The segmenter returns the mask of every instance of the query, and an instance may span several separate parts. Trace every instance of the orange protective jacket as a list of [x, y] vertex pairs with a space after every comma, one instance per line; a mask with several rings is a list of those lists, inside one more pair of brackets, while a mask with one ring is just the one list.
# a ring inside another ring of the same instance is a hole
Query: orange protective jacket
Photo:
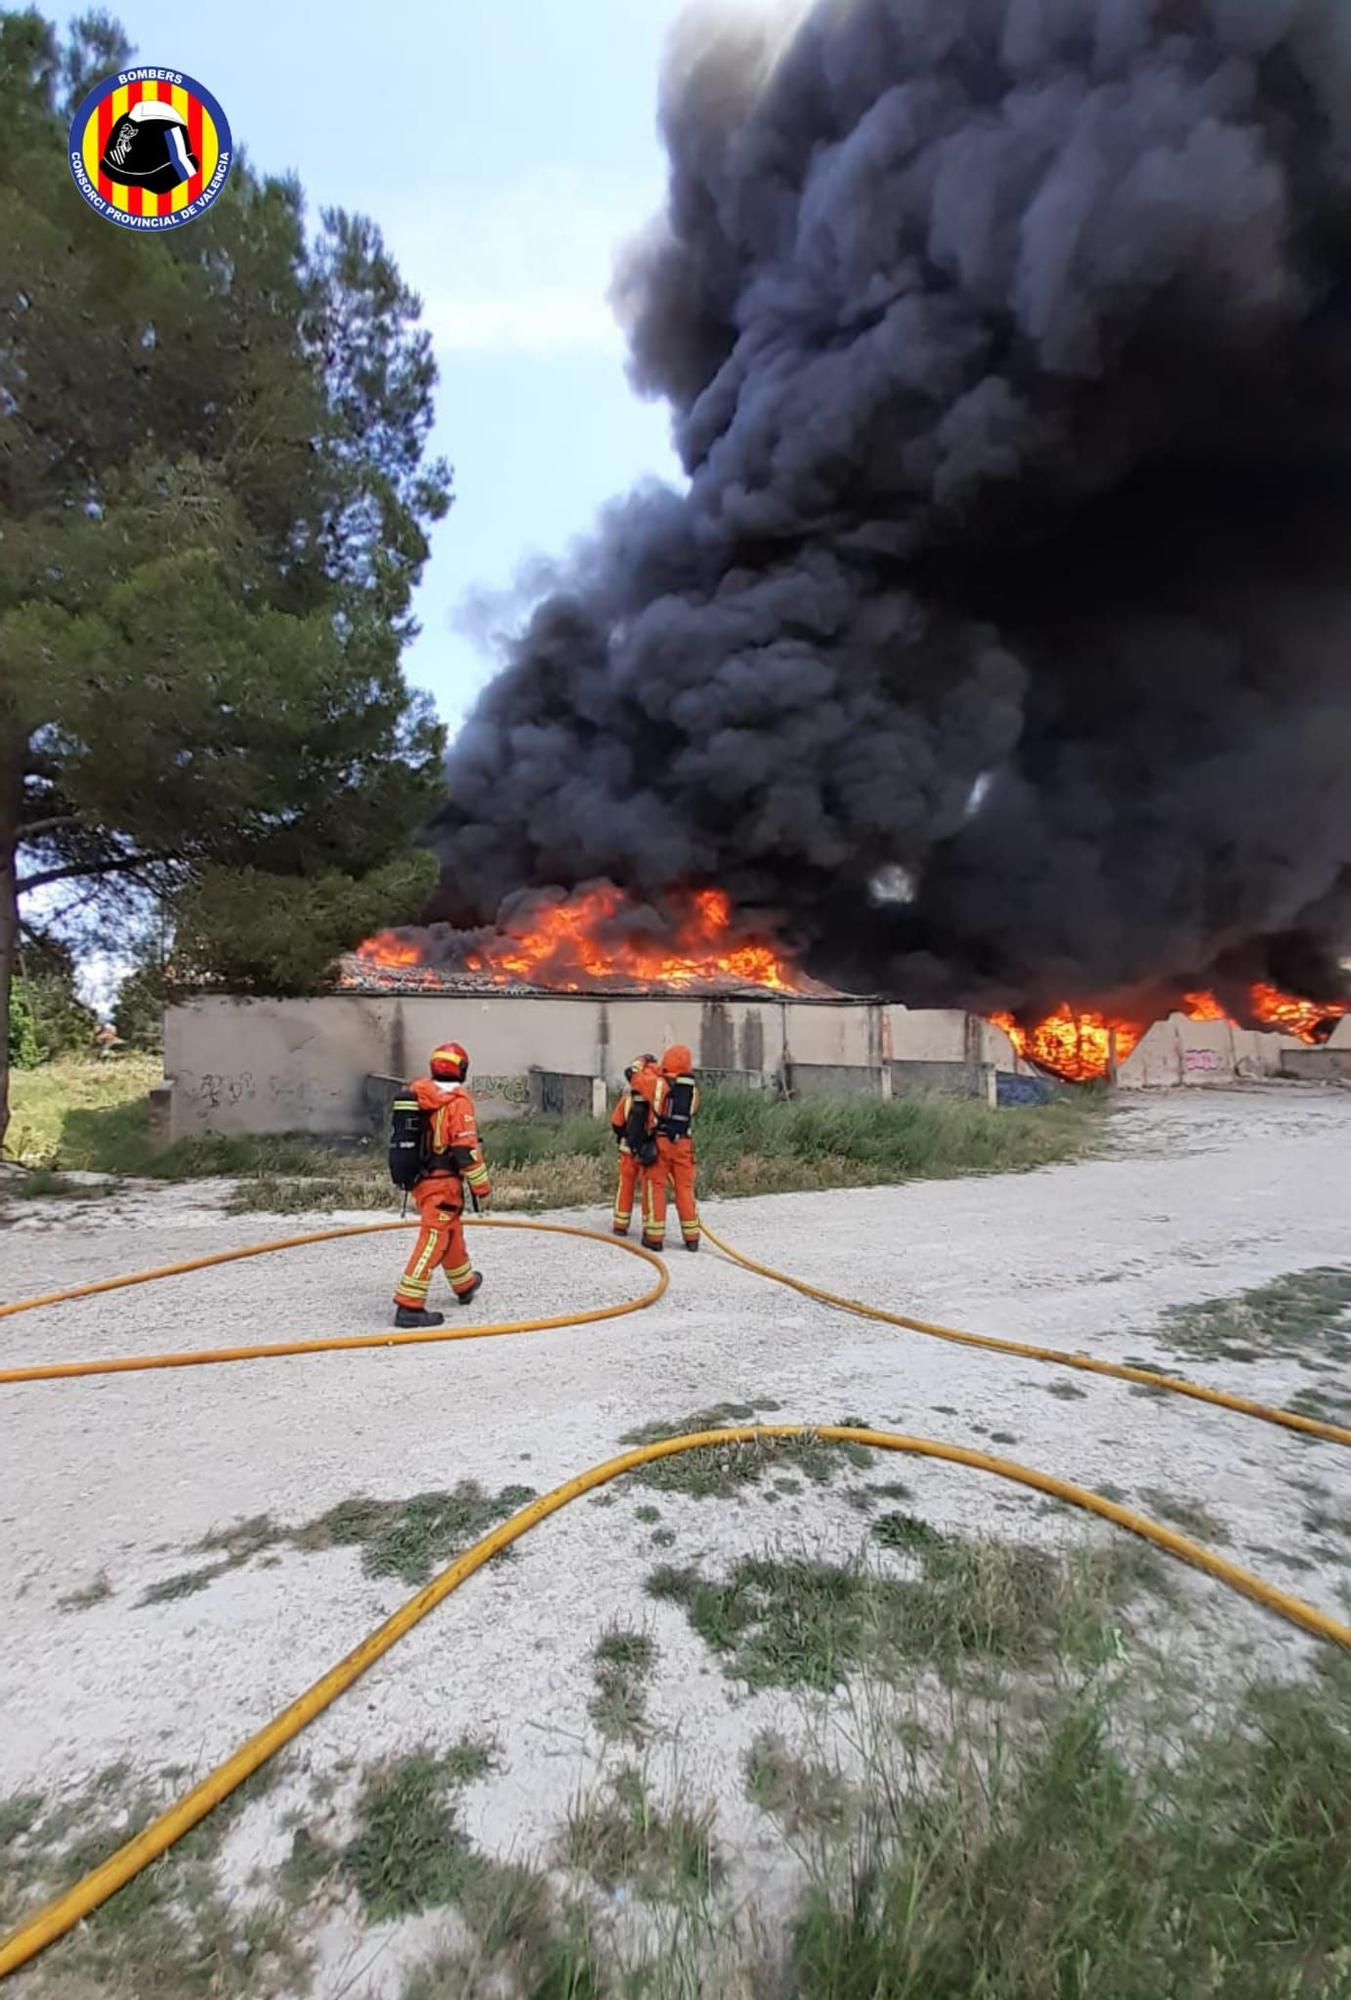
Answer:
[[654, 1066], [645, 1065], [635, 1071], [615, 1105], [611, 1119], [611, 1128], [618, 1137], [621, 1152], [627, 1153], [632, 1151], [626, 1136], [635, 1101], [643, 1103], [647, 1109], [645, 1128], [647, 1136], [652, 1136], [655, 1130], [657, 1106], [662, 1087], [660, 1075]]
[[460, 1154], [462, 1163], [444, 1166], [434, 1165], [423, 1180], [457, 1176], [482, 1200], [491, 1195], [491, 1185], [477, 1128], [476, 1109], [472, 1096], [462, 1085], [423, 1078], [413, 1083], [412, 1092], [421, 1109], [430, 1115], [429, 1152], [433, 1157]]

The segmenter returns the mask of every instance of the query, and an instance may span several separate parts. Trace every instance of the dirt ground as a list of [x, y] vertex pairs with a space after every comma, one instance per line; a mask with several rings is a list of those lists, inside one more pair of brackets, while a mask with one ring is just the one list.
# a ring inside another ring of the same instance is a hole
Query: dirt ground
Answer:
[[[543, 1491], [611, 1453], [632, 1429], [732, 1402], [790, 1422], [850, 1418], [993, 1449], [1159, 1514], [1162, 1503], [1202, 1519], [1235, 1559], [1319, 1606], [1347, 1616], [1349, 1479], [1339, 1450], [1180, 1399], [910, 1335], [831, 1311], [676, 1241], [668, 1296], [648, 1312], [596, 1326], [509, 1339], [67, 1382], [3, 1390], [0, 1508], [0, 1797], [28, 1790], [75, 1800], [111, 1765], [200, 1775], [352, 1646], [411, 1592], [399, 1575], [372, 1576], [355, 1546], [298, 1546], [282, 1537], [358, 1496], [393, 1501], [474, 1481], [490, 1497], [517, 1485]], [[1346, 1415], [1351, 1369], [1292, 1309], [1280, 1324], [1233, 1300], [1295, 1274], [1351, 1267], [1351, 1092], [1255, 1087], [1127, 1100], [1112, 1112], [1104, 1157], [1027, 1175], [713, 1204], [708, 1220], [739, 1248], [828, 1288], [963, 1327], [1176, 1370], [1264, 1401]], [[495, 1767], [464, 1793], [467, 1831], [497, 1857], [545, 1853], [579, 1793], [612, 1758], [593, 1721], [596, 1636], [621, 1619], [653, 1637], [646, 1757], [716, 1803], [722, 1844], [752, 1867], [766, 1832], [737, 1775], [740, 1752], [766, 1726], [802, 1737], [801, 1700], [729, 1681], [676, 1604], [645, 1599], [641, 1584], [659, 1560], [718, 1567], [762, 1549], [847, 1556], [867, 1533], [853, 1469], [829, 1485], [765, 1480], [724, 1499], [626, 1486], [554, 1518], [439, 1610], [305, 1734], [274, 1793], [238, 1819], [222, 1853], [227, 1884], [243, 1897], [286, 1858], [296, 1817], [319, 1786], [339, 1827], [363, 1768], [467, 1733], [494, 1742]], [[237, 1264], [0, 1323], [4, 1364], [379, 1329], [405, 1239], [377, 1236]], [[0, 1291], [8, 1299], [304, 1229], [305, 1218], [228, 1217], [200, 1190], [156, 1187], [102, 1201], [11, 1204], [0, 1224]], [[487, 1231], [472, 1240], [487, 1281], [471, 1315], [484, 1322], [565, 1312], [642, 1291], [648, 1272], [607, 1245]], [[898, 1459], [869, 1469], [868, 1480], [905, 1480], [915, 1510], [940, 1530], [983, 1530], [1039, 1542], [1111, 1537], [1017, 1489], [970, 1472]], [[341, 1900], [328, 1906], [316, 1937], [318, 1996], [399, 1994], [405, 1967], [438, 1935], [436, 1915], [371, 1927]], [[1186, 1576], [1175, 1645], [1295, 1670], [1309, 1649], [1296, 1633], [1210, 1583]], [[267, 1527], [203, 1585], [174, 1582], [214, 1563], [195, 1543], [258, 1516]]]

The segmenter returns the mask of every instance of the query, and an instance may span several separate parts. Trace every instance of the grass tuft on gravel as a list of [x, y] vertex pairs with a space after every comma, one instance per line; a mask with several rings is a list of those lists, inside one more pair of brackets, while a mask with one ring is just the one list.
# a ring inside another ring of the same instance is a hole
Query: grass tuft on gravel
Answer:
[[1323, 1366], [1351, 1363], [1351, 1267], [1322, 1266], [1284, 1275], [1264, 1285], [1189, 1305], [1168, 1308], [1161, 1316], [1157, 1338], [1191, 1359], [1250, 1362], [1278, 1356]]
[[371, 1920], [380, 1922], [463, 1900], [482, 1864], [461, 1826], [453, 1793], [494, 1768], [493, 1745], [467, 1736], [441, 1756], [425, 1748], [368, 1772], [357, 1801], [357, 1830], [338, 1858]]
[[781, 1737], [770, 1729], [758, 1734], [742, 1758], [746, 1797], [761, 1811], [775, 1819], [792, 1840], [836, 1834], [848, 1826], [854, 1806], [851, 1789], [838, 1770], [818, 1760], [807, 1760], [793, 1755]]
[[646, 1737], [645, 1684], [655, 1666], [658, 1650], [650, 1635], [616, 1623], [607, 1629], [594, 1644], [592, 1657], [596, 1688], [587, 1710], [604, 1740], [614, 1742], [626, 1740], [640, 1746]]
[[694, 1566], [659, 1565], [644, 1586], [652, 1599], [682, 1607], [693, 1630], [724, 1660], [726, 1672], [754, 1689], [803, 1687], [829, 1693], [863, 1667], [884, 1680], [902, 1680], [917, 1662], [953, 1672], [965, 1661], [979, 1660], [1022, 1669], [1066, 1659], [1095, 1665], [1114, 1657], [1121, 1646], [1116, 1621], [1139, 1591], [1164, 1589], [1166, 1581], [1148, 1553], [1127, 1547], [1083, 1548], [1064, 1555], [997, 1539], [946, 1537], [911, 1516], [889, 1515], [873, 1525], [876, 1538], [914, 1563], [915, 1575], [877, 1574], [861, 1565], [772, 1556], [739, 1559], [723, 1579], [709, 1579]]
[[494, 1526], [536, 1496], [533, 1488], [511, 1484], [492, 1496], [475, 1481], [463, 1481], [449, 1491], [435, 1490], [394, 1501], [354, 1495], [310, 1522], [295, 1528], [278, 1527], [268, 1516], [251, 1517], [214, 1532], [192, 1546], [196, 1554], [220, 1554], [222, 1559], [197, 1569], [177, 1573], [150, 1586], [138, 1601], [141, 1606], [168, 1602], [200, 1592], [233, 1569], [270, 1550], [286, 1545], [306, 1554], [342, 1547], [360, 1547], [364, 1572], [373, 1577], [394, 1577], [407, 1584], [420, 1584]]
[[[24, 1991], [37, 2000], [230, 2000], [260, 2000], [268, 1993], [305, 1991], [309, 1982], [308, 1951], [289, 1933], [282, 1905], [271, 1897], [245, 1906], [222, 1887], [215, 1870], [222, 1843], [241, 1813], [276, 1781], [276, 1763], [251, 1781], [49, 1950], [23, 1976]], [[83, 1793], [54, 1805], [29, 1794], [10, 1815], [11, 1839], [0, 1838], [0, 1932], [102, 1863], [161, 1809], [170, 1772], [140, 1782], [126, 1765], [111, 1766]], [[6, 1806], [0, 1802], [0, 1832], [6, 1823]]]
[[567, 1865], [590, 1876], [601, 1888], [611, 1892], [628, 1883], [647, 1899], [675, 1898], [709, 1888], [723, 1869], [712, 1838], [713, 1812], [695, 1813], [680, 1799], [663, 1808], [654, 1801], [641, 1772], [626, 1766], [611, 1780], [607, 1794], [575, 1803], [568, 1819], [562, 1850]]
[[88, 1584], [58, 1599], [58, 1609], [66, 1614], [92, 1608], [114, 1596], [111, 1584], [105, 1572], [100, 1571]]
[[[851, 1441], [836, 1442], [809, 1435], [803, 1438], [712, 1446], [652, 1462], [626, 1477], [652, 1488], [697, 1499], [733, 1497], [772, 1473], [794, 1472], [817, 1486], [829, 1485], [845, 1468], [863, 1469], [872, 1463], [872, 1450]], [[623, 1434], [620, 1441], [627, 1445], [642, 1445], [699, 1432], [760, 1423], [780, 1405], [725, 1402], [681, 1418], [656, 1420]]]

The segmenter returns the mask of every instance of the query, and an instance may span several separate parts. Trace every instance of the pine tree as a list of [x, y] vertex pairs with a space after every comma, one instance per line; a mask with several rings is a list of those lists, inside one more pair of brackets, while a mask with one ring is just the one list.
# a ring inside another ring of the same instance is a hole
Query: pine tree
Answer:
[[[5, 1023], [23, 899], [69, 883], [74, 893], [130, 902], [150, 891], [182, 908], [183, 976], [244, 976], [260, 990], [314, 983], [368, 923], [415, 917], [435, 871], [411, 843], [438, 796], [444, 736], [426, 699], [409, 692], [399, 661], [412, 630], [410, 598], [428, 554], [427, 527], [451, 505], [450, 470], [425, 458], [436, 370], [419, 309], [370, 222], [330, 210], [307, 243], [300, 185], [258, 176], [237, 161], [227, 191], [201, 219], [156, 237], [116, 229], [79, 200], [65, 164], [65, 118], [89, 82], [128, 58], [121, 32], [100, 15], [76, 23], [65, 45], [36, 11], [0, 16], [0, 408], [9, 437], [0, 464], [0, 1029]], [[270, 950], [242, 963], [232, 923], [243, 885]], [[0, 1069], [0, 1137], [7, 1114], [6, 1073]]]

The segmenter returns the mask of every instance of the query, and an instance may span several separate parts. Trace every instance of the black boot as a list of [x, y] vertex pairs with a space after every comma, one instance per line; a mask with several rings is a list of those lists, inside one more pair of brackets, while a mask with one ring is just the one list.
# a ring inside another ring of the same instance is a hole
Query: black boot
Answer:
[[410, 1308], [400, 1305], [396, 1309], [395, 1325], [398, 1330], [431, 1329], [444, 1325], [444, 1315], [430, 1310]]
[[473, 1275], [472, 1283], [466, 1291], [455, 1293], [457, 1304], [463, 1306], [469, 1304], [483, 1284], [483, 1275], [476, 1271]]
[[692, 1240], [686, 1239], [684, 1242], [684, 1248], [690, 1252], [698, 1252], [701, 1242], [697, 1239]]
[[644, 1236], [642, 1240], [643, 1247], [651, 1252], [659, 1254], [664, 1254], [664, 1242], [651, 1241], [648, 1237]]

